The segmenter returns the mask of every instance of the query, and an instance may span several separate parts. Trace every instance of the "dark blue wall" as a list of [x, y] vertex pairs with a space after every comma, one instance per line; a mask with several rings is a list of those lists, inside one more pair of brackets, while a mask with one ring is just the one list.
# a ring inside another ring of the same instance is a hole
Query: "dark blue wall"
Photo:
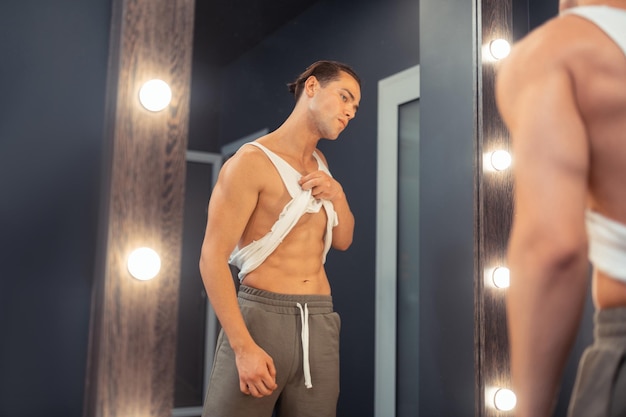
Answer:
[[81, 415], [85, 372], [91, 284], [94, 267], [103, 129], [110, 8], [110, 0], [5, 0], [0, 5], [0, 80], [2, 97], [0, 110], [0, 417], [73, 417]]
[[528, 0], [529, 18], [529, 27], [531, 30], [539, 26], [549, 19], [556, 16], [558, 13], [558, 8], [559, 0], [552, 0], [548, 1], [544, 0]]

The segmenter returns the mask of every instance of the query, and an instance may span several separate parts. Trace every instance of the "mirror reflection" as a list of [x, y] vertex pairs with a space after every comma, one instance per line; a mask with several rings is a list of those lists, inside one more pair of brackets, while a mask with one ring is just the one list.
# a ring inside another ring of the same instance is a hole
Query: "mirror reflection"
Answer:
[[[351, 65], [360, 76], [362, 97], [357, 116], [334, 144], [323, 140], [318, 144], [327, 159], [334, 177], [342, 184], [357, 222], [352, 247], [346, 252], [330, 251], [326, 265], [335, 307], [342, 319], [341, 350], [341, 391], [337, 415], [371, 415], [374, 395], [374, 371], [375, 261], [371, 251], [375, 245], [377, 125], [377, 93], [379, 81], [418, 64], [419, 56], [418, 29], [419, 3], [411, 0], [341, 0], [336, 1], [260, 2], [197, 2], [190, 122], [189, 150], [212, 155], [227, 155], [233, 144], [253, 138], [257, 132], [273, 131], [286, 119], [295, 104], [286, 86], [313, 61], [321, 59], [337, 60]], [[211, 166], [188, 161], [187, 187], [184, 234], [180, 313], [175, 405], [179, 411], [200, 406], [205, 393], [207, 357], [212, 354], [210, 346], [206, 346], [207, 332], [211, 341], [215, 331], [207, 321], [206, 298], [198, 270], [198, 261], [206, 219], [206, 207], [213, 179]], [[345, 164], [347, 160], [359, 160], [354, 164]]]

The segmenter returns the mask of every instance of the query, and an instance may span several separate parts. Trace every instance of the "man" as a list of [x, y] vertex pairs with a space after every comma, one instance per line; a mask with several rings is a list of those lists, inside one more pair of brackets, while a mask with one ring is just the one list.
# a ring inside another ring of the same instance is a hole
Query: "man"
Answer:
[[626, 366], [624, 362], [626, 340], [626, 0], [580, 0], [561, 2], [561, 14], [534, 31], [516, 45], [499, 70], [497, 86], [497, 98], [500, 111], [512, 137], [515, 189], [515, 213], [508, 251], [511, 280], [507, 301], [513, 388], [517, 396], [516, 417], [539, 417], [551, 415], [565, 362], [569, 354], [580, 323], [588, 287], [589, 259], [594, 269], [592, 282], [595, 313], [595, 343], [583, 354], [569, 411], [569, 416], [626, 416]]
[[[293, 111], [279, 128], [242, 148], [224, 164], [210, 200], [207, 224], [200, 262], [201, 275], [211, 303], [222, 326], [203, 413], [203, 417], [270, 417], [275, 408], [277, 417], [335, 416], [339, 389], [339, 316], [333, 311], [330, 285], [323, 266], [329, 247], [344, 250], [352, 244], [354, 219], [342, 187], [330, 174], [325, 157], [316, 147], [320, 138], [335, 140], [355, 116], [360, 100], [360, 79], [348, 65], [332, 61], [320, 61], [313, 64], [288, 87], [297, 100]], [[228, 262], [239, 268], [240, 288], [237, 296]]]

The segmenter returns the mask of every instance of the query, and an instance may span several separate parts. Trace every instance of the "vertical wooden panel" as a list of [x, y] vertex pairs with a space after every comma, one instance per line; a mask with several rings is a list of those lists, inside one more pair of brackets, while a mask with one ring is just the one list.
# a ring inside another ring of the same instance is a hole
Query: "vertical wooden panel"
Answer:
[[[84, 413], [86, 417], [130, 416], [139, 417], [171, 415], [174, 382], [177, 304], [180, 269], [184, 180], [188, 124], [194, 0], [114, 0], [111, 36], [105, 141], [110, 149], [106, 156], [105, 193], [101, 223], [101, 240], [94, 289]], [[161, 271], [152, 281], [139, 281], [131, 277], [126, 268], [128, 254], [134, 249], [143, 246], [151, 247], [160, 254], [162, 263]], [[139, 88], [147, 81], [154, 78], [162, 79], [171, 86], [173, 97], [170, 106], [161, 112], [154, 113], [144, 109], [138, 101]]]
[[506, 250], [512, 219], [512, 176], [510, 170], [498, 171], [491, 169], [489, 155], [496, 150], [505, 150], [510, 152], [508, 132], [499, 116], [495, 99], [495, 81], [498, 64], [488, 53], [489, 42], [502, 37], [512, 43], [513, 20], [512, 11], [512, 0], [482, 0], [480, 13], [481, 23], [479, 27], [479, 44], [482, 48], [479, 72], [480, 76], [478, 94], [479, 117], [477, 189], [476, 246], [478, 251], [476, 261], [476, 340], [477, 416], [490, 416], [513, 415], [513, 412], [499, 411], [493, 407], [492, 397], [497, 388], [510, 388], [509, 352], [505, 305], [505, 289], [496, 288], [493, 284], [491, 274], [496, 266], [506, 266]]

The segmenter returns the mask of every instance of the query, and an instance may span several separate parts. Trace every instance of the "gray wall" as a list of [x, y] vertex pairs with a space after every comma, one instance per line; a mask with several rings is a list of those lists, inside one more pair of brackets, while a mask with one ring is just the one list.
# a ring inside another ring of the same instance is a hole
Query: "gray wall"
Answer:
[[474, 147], [475, 68], [473, 39], [472, 2], [429, 0], [421, 0], [420, 41], [421, 80], [420, 217], [420, 303], [420, 416], [474, 416], [474, 340], [473, 213], [474, 205], [473, 184], [475, 164]]
[[10, 0], [0, 3], [0, 78], [2, 97], [0, 108], [0, 282], [0, 417], [73, 417], [81, 415], [83, 397], [91, 285], [94, 265], [103, 127], [110, 10], [110, 0]]

